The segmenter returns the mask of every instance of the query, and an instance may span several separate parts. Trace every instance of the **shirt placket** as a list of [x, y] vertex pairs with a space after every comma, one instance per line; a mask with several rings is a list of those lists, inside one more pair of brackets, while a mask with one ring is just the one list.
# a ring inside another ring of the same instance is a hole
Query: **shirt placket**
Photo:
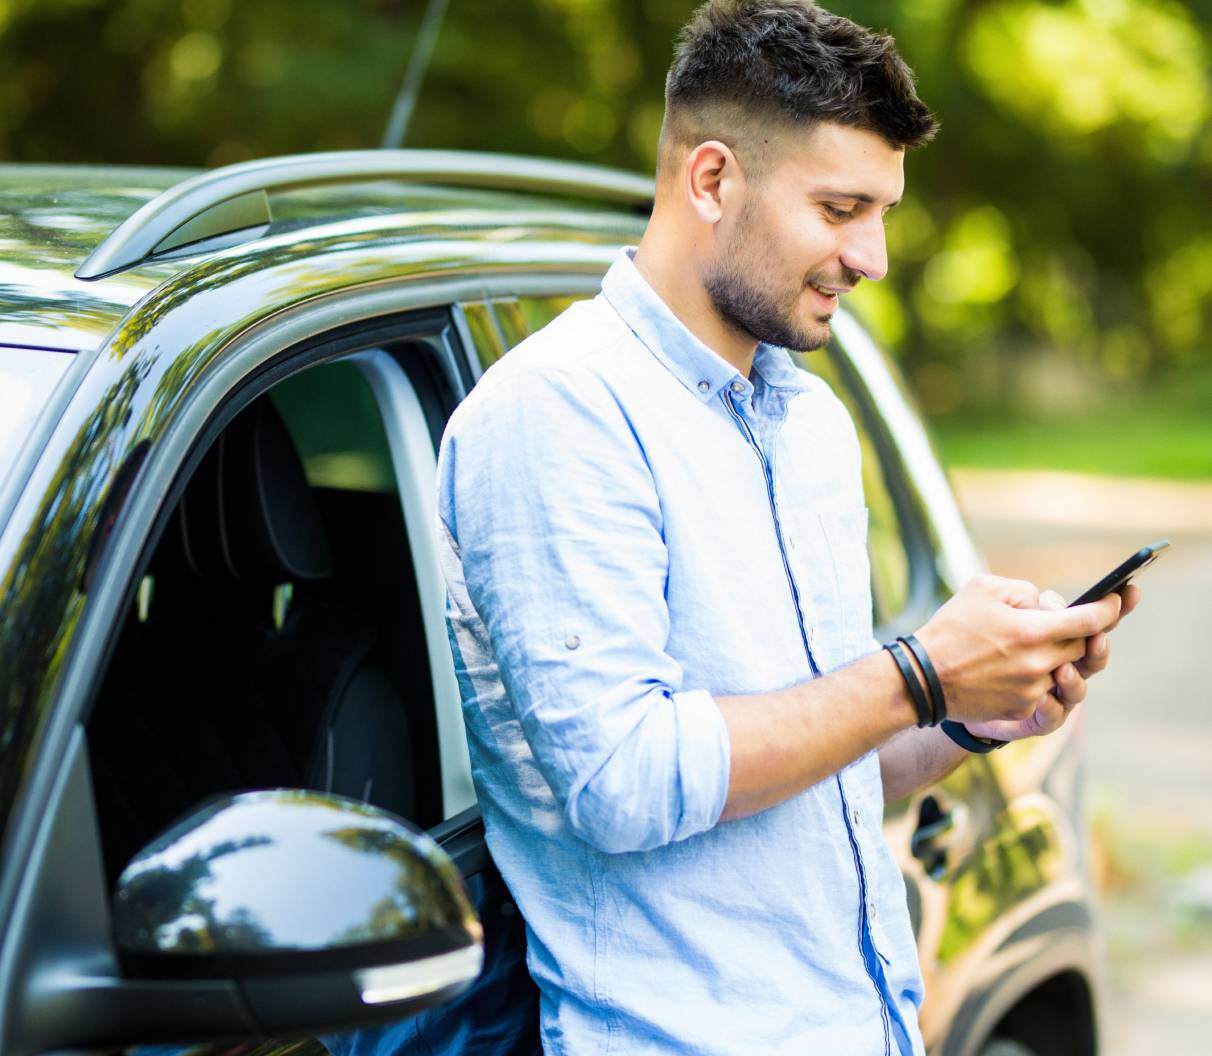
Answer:
[[[874, 893], [869, 892], [865, 902], [867, 909], [867, 932], [872, 948], [872, 962], [886, 1005], [885, 1014], [895, 1020], [898, 1025], [896, 1048], [905, 1056], [913, 1056], [912, 1029], [895, 1000], [886, 967], [890, 962], [887, 955], [887, 937], [877, 919], [878, 898]], [[856, 841], [861, 859], [864, 843], [874, 838], [869, 818], [866, 827], [857, 809], [850, 811], [854, 826]], [[861, 838], [863, 833], [867, 834], [866, 839]], [[882, 823], [882, 815], [878, 820]]]
[[[746, 390], [743, 382], [737, 379], [720, 391], [720, 396], [727, 409], [760, 462], [765, 478], [769, 503], [778, 547], [791, 593], [803, 644], [813, 677], [820, 674], [803, 611], [800, 592], [790, 565], [784, 538], [775, 491], [774, 464], [759, 441], [751, 420], [753, 413], [750, 408], [751, 401], [743, 396]], [[777, 446], [770, 443], [771, 452]]]
[[880, 1001], [881, 1018], [884, 1030], [885, 1054], [891, 1053], [890, 1000], [888, 995], [886, 974], [879, 962], [879, 955], [872, 924], [876, 905], [863, 855], [861, 835], [863, 830], [860, 808], [852, 804], [847, 795], [842, 773], [838, 772], [834, 777], [838, 789], [843, 817], [852, 852], [859, 884], [858, 945], [865, 968]]
[[[760, 413], [749, 399], [740, 398], [745, 392], [745, 385], [737, 379], [720, 391], [720, 396], [734, 421], [759, 459], [766, 478], [769, 501], [777, 542], [790, 589], [805, 651], [814, 676], [820, 675], [801, 601], [801, 595], [787, 554], [784, 535], [778, 511], [773, 456], [767, 454], [757, 436], [768, 431], [767, 446], [773, 454], [777, 446], [772, 440], [779, 421], [787, 409], [785, 398], [770, 410], [778, 412], [778, 418], [771, 417], [769, 430], [762, 430], [757, 420]], [[835, 776], [843, 819], [851, 849], [859, 887], [858, 933], [856, 937], [859, 953], [880, 1004], [885, 1056], [891, 1054], [891, 1031], [884, 973], [879, 965], [871, 932], [869, 910], [873, 903], [858, 835], [858, 808], [851, 808], [840, 772]]]

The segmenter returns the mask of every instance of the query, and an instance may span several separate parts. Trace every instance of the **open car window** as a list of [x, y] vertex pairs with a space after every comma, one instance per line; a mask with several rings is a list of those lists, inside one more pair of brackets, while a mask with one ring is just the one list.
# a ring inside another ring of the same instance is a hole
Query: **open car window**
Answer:
[[284, 381], [243, 409], [213, 442], [185, 486], [148, 566], [89, 719], [88, 734], [106, 864], [111, 883], [133, 853], [185, 811], [217, 793], [285, 786], [334, 793], [388, 809], [424, 828], [443, 820], [432, 676], [414, 565], [388, 439], [371, 386], [354, 363], [338, 362], [314, 366]]

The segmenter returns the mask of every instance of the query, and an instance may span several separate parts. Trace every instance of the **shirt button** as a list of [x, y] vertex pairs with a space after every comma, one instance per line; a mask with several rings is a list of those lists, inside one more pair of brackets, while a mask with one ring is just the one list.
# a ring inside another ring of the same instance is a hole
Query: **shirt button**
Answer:
[[876, 918], [877, 914], [877, 906], [873, 901], [869, 906], [869, 914], [872, 919]]
[[740, 393], [744, 391], [744, 385], [742, 381], [738, 379], [734, 379], [731, 383], [731, 390], [735, 393]]
[[580, 639], [578, 635], [573, 634], [568, 636], [565, 640], [564, 643], [567, 649], [574, 650], [579, 647]]
[[855, 808], [852, 814], [853, 821], [856, 826], [860, 824], [860, 814], [859, 809]]
[[698, 383], [698, 387], [699, 391], [705, 393], [709, 390], [710, 386], [707, 380], [700, 380]]

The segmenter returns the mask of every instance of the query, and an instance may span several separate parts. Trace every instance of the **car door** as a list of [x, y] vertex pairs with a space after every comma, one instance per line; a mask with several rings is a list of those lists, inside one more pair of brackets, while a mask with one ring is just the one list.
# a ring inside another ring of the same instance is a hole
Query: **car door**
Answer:
[[[126, 627], [138, 624], [141, 610], [158, 608], [171, 593], [168, 576], [154, 589], [148, 571], [194, 473], [232, 422], [315, 364], [342, 359], [378, 403], [397, 494], [387, 497], [406, 510], [401, 552], [422, 556], [406, 571], [413, 581], [417, 714], [429, 713], [429, 735], [417, 737], [434, 788], [416, 823], [434, 826], [473, 802], [455, 686], [442, 624], [444, 593], [435, 561], [424, 558], [437, 436], [450, 409], [469, 381], [457, 366], [449, 312], [441, 308], [367, 315], [355, 324], [331, 328], [331, 313], [300, 313], [281, 329], [277, 348], [250, 347], [228, 354], [216, 371], [197, 348], [159, 355], [165, 334], [144, 357], [101, 356], [46, 447], [55, 468], [37, 467], [9, 525], [19, 561], [35, 591], [6, 591], [2, 616], [6, 627], [22, 626], [30, 649], [10, 649], [5, 699], [27, 704], [25, 735], [6, 746], [4, 765], [25, 771], [10, 775], [21, 790], [8, 821], [7, 846], [21, 851], [5, 857], [2, 881], [4, 919], [0, 976], [4, 1034], [16, 1050], [54, 1025], [32, 1023], [27, 967], [40, 960], [47, 942], [76, 944], [114, 975], [105, 1036], [122, 1041], [124, 1001], [138, 999], [138, 988], [124, 988], [114, 962], [104, 878], [109, 826], [98, 816], [97, 691], [105, 687]], [[65, 867], [74, 877], [70, 913], [59, 936], [34, 926], [33, 908], [49, 885], [61, 885]], [[54, 686], [29, 658], [39, 649], [38, 623], [45, 618], [61, 629], [62, 673]], [[115, 771], [128, 774], [163, 763], [153, 751], [126, 754]], [[58, 835], [65, 825], [72, 856], [63, 862]], [[133, 801], [147, 802], [157, 791], [145, 783]], [[274, 590], [273, 606], [288, 606], [289, 591]], [[200, 656], [193, 676], [204, 677], [207, 657]], [[136, 663], [127, 693], [142, 676]]]

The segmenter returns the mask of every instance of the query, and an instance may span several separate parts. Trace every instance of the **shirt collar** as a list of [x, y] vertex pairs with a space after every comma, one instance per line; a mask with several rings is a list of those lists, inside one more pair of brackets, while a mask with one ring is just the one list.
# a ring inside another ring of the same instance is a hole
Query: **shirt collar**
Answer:
[[[694, 335], [673, 313], [647, 282], [634, 264], [635, 247], [624, 247], [603, 279], [602, 294], [637, 337], [685, 387], [703, 402], [710, 401], [726, 384], [745, 396], [751, 396], [755, 387], [751, 381]], [[810, 386], [784, 349], [760, 341], [755, 351], [754, 369], [769, 387], [804, 391]]]

